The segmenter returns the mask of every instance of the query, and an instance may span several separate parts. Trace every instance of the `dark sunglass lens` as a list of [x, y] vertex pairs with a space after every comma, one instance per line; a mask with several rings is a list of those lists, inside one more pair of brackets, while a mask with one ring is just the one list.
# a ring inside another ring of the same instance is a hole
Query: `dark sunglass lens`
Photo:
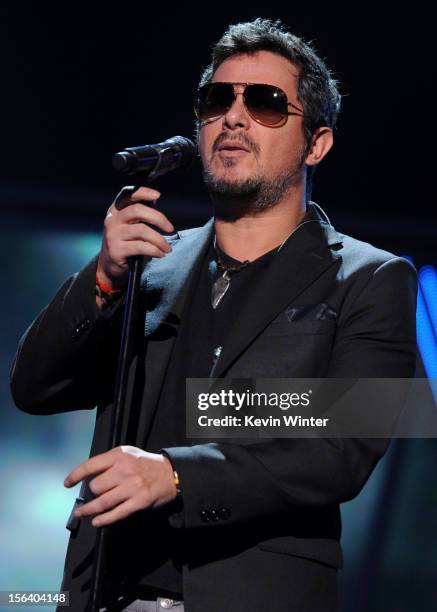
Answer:
[[254, 119], [266, 125], [276, 125], [285, 119], [288, 111], [286, 94], [280, 89], [273, 86], [261, 84], [256, 84], [247, 86], [244, 94], [246, 106]]
[[221, 83], [209, 83], [200, 88], [196, 107], [199, 119], [202, 121], [207, 121], [224, 115], [231, 106], [234, 99], [233, 84]]

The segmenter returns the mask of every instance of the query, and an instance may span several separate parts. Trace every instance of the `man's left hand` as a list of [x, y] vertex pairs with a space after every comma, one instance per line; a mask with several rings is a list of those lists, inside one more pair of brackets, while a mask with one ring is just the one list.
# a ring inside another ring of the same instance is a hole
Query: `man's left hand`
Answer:
[[177, 493], [172, 466], [168, 458], [160, 454], [150, 453], [133, 446], [120, 446], [88, 459], [73, 470], [64, 481], [65, 487], [70, 487], [97, 474], [88, 484], [91, 492], [95, 495], [95, 499], [85, 504], [75, 511], [75, 516], [97, 515], [92, 519], [92, 525], [96, 527], [105, 526], [125, 518], [135, 512], [143, 509], [156, 507], [169, 502], [176, 497]]

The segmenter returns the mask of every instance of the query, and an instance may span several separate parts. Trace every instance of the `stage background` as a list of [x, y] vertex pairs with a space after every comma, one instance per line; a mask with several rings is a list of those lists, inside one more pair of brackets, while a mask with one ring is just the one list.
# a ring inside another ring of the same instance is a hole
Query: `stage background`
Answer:
[[[50, 10], [40, 6], [1, 9], [2, 139], [0, 174], [2, 277], [0, 368], [0, 590], [26, 589], [55, 590], [60, 586], [68, 532], [64, 529], [76, 491], [66, 491], [62, 484], [65, 474], [87, 457], [94, 421], [94, 410], [39, 418], [19, 412], [13, 405], [8, 386], [9, 370], [19, 337], [67, 276], [75, 272], [99, 250], [101, 227], [105, 211], [126, 181], [111, 169], [111, 155], [122, 147], [158, 142], [177, 133], [191, 137], [194, 125], [191, 101], [200, 70], [208, 61], [208, 50], [229, 23], [261, 16], [283, 19], [298, 34], [312, 41], [342, 84], [343, 104], [334, 149], [316, 172], [313, 198], [326, 210], [336, 228], [398, 254], [411, 257], [420, 272], [421, 287], [418, 312], [419, 374], [437, 377], [437, 260], [435, 188], [432, 174], [434, 105], [432, 68], [433, 22], [418, 4], [397, 12], [360, 3], [341, 10], [337, 7], [274, 9], [252, 3], [250, 11], [209, 4], [203, 10], [185, 7], [160, 9], [142, 5], [115, 10], [88, 7]], [[343, 507], [345, 568], [340, 574], [341, 612], [429, 612], [437, 606], [436, 568], [437, 448], [434, 440], [395, 441], [361, 494]], [[203, 223], [212, 213], [197, 164], [188, 175], [178, 172], [159, 180], [160, 207], [180, 229]]]

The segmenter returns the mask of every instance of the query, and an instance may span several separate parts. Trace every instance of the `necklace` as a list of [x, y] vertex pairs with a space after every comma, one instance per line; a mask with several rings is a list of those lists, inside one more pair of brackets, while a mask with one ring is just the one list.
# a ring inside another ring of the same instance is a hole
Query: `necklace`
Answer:
[[[216, 309], [219, 304], [228, 290], [231, 283], [231, 275], [243, 269], [251, 262], [247, 260], [238, 265], [229, 264], [223, 261], [217, 248], [216, 239], [216, 234], [214, 237], [214, 242], [213, 246], [216, 254], [217, 261], [217, 265], [222, 274], [213, 284], [212, 291], [211, 301], [213, 309]], [[302, 222], [295, 228], [290, 233], [275, 250], [275, 253], [278, 253], [294, 232], [307, 223], [312, 222], [312, 220], [308, 220], [303, 222]]]
[[231, 274], [238, 272], [247, 266], [250, 262], [247, 260], [238, 265], [229, 264], [224, 262], [217, 249], [216, 240], [216, 235], [214, 238], [214, 248], [217, 260], [217, 265], [222, 274], [213, 284], [212, 291], [211, 301], [213, 309], [215, 310], [228, 290], [231, 282]]

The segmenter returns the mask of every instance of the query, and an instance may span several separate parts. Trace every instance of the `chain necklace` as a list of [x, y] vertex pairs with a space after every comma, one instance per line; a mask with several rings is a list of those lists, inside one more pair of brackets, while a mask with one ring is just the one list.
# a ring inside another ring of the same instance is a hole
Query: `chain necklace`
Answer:
[[[217, 261], [217, 265], [222, 274], [213, 284], [212, 291], [211, 301], [213, 309], [216, 309], [219, 304], [228, 290], [231, 282], [231, 275], [243, 269], [251, 262], [247, 260], [237, 265], [228, 264], [223, 261], [218, 251], [216, 241], [216, 234], [214, 237], [214, 242], [213, 246], [216, 254]], [[274, 251], [278, 253], [294, 232], [305, 224], [315, 221], [311, 219], [302, 222], [296, 227], [290, 233]]]

